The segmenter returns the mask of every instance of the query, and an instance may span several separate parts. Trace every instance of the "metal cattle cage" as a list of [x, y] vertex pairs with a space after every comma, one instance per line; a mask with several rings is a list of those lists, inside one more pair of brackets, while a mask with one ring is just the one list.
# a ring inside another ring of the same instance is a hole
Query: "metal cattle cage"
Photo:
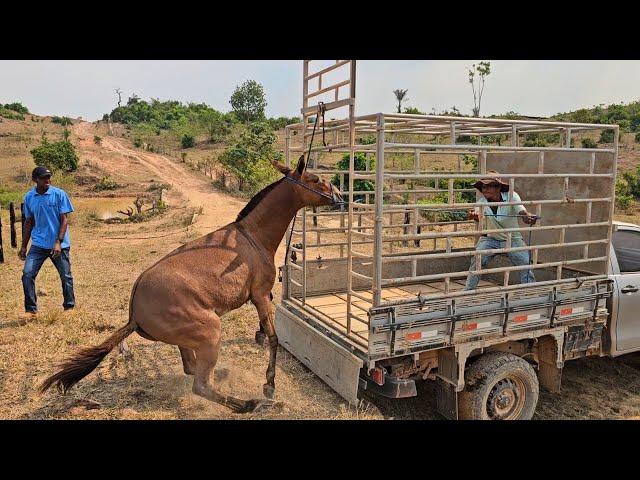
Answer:
[[[309, 149], [315, 120], [318, 124], [306, 172], [330, 177], [349, 204], [341, 211], [301, 209], [289, 234], [292, 248], [283, 268], [283, 296], [276, 320], [280, 342], [348, 399], [355, 398], [354, 391], [340, 392], [340, 380], [332, 377], [332, 366], [318, 367], [317, 362], [299, 351], [321, 348], [308, 339], [306, 346], [293, 345], [297, 340], [286, 319], [295, 318], [330, 340], [333, 349], [349, 357], [355, 371], [364, 366], [370, 369], [381, 359], [453, 345], [471, 338], [494, 337], [548, 327], [597, 311], [607, 273], [613, 214], [618, 137], [618, 126], [543, 121], [402, 114], [355, 115], [355, 61], [340, 61], [310, 74], [310, 63], [305, 60], [303, 122], [285, 128], [285, 153], [288, 166]], [[479, 205], [480, 194], [471, 186], [477, 179], [489, 177], [488, 170], [496, 170], [510, 186], [508, 200], [500, 205], [521, 204], [541, 218], [536, 225], [503, 230], [508, 236], [506, 248], [493, 251], [498, 254], [526, 250], [531, 254], [530, 266], [513, 266], [500, 254], [485, 268], [477, 267], [483, 279], [476, 290], [462, 291], [472, 255], [481, 260], [473, 247], [480, 235], [495, 233], [466, 218], [465, 211]], [[614, 130], [613, 143], [593, 148], [575, 147], [576, 142], [604, 129]], [[348, 108], [347, 118], [322, 120], [309, 100], [333, 95], [325, 104], [326, 112]], [[323, 87], [323, 77], [340, 70], [348, 70], [348, 79]], [[518, 271], [531, 268], [537, 282], [520, 285]], [[527, 246], [512, 247], [512, 235], [520, 233]], [[517, 316], [529, 304], [542, 305], [538, 311]], [[573, 291], [568, 308], [563, 302], [569, 290]], [[513, 191], [520, 193], [521, 202], [513, 201]], [[348, 88], [348, 98], [339, 97]], [[314, 353], [327, 358], [327, 352]]]

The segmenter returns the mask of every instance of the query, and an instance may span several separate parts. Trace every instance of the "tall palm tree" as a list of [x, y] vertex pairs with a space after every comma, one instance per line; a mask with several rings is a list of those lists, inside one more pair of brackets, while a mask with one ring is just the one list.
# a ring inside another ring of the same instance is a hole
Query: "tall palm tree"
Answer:
[[407, 89], [403, 90], [401, 89], [397, 89], [393, 91], [393, 92], [398, 102], [398, 112], [396, 113], [401, 113], [401, 106], [402, 102], [407, 100], [409, 99], [405, 97], [408, 91]]

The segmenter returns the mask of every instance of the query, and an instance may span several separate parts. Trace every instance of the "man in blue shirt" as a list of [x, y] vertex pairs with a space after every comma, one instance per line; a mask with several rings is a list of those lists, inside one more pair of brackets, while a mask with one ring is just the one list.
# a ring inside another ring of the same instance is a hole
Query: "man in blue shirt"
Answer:
[[[24, 200], [24, 209], [22, 213], [25, 217], [24, 230], [21, 249], [18, 255], [21, 260], [25, 261], [22, 278], [25, 300], [25, 310], [27, 316], [35, 316], [37, 312], [37, 299], [35, 285], [35, 279], [42, 265], [47, 258], [51, 259], [61, 278], [64, 300], [63, 307], [66, 311], [74, 308], [75, 302], [69, 252], [70, 244], [67, 214], [73, 212], [73, 208], [67, 195], [64, 191], [51, 185], [51, 173], [46, 167], [38, 166], [32, 171], [32, 179], [37, 185], [26, 193]], [[31, 239], [31, 247], [27, 254], [27, 247]]]

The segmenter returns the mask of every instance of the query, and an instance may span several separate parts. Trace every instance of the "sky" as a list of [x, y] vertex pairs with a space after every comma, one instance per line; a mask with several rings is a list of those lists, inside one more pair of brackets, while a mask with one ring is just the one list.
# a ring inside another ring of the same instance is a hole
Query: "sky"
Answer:
[[[34, 114], [79, 117], [95, 121], [116, 107], [117, 97], [113, 89], [120, 88], [123, 92], [123, 101], [134, 93], [144, 99], [179, 100], [185, 102], [205, 103], [221, 111], [230, 111], [229, 99], [236, 86], [248, 79], [256, 80], [263, 85], [267, 98], [266, 116], [298, 116], [302, 105], [302, 60], [176, 61], [63, 61], [57, 60], [35, 61], [13, 61], [0, 61], [0, 103], [23, 102]], [[474, 59], [449, 61], [439, 60], [365, 60], [357, 62], [356, 113], [360, 115], [396, 111], [394, 89], [407, 89], [408, 101], [403, 105], [415, 107], [427, 113], [457, 107], [462, 113], [470, 114], [473, 106], [473, 95], [468, 81], [467, 67], [481, 60], [491, 60], [491, 73], [487, 78], [483, 96], [481, 114], [488, 115], [513, 111], [532, 116], [547, 116], [594, 105], [634, 101], [640, 99], [640, 61], [518, 61]]]

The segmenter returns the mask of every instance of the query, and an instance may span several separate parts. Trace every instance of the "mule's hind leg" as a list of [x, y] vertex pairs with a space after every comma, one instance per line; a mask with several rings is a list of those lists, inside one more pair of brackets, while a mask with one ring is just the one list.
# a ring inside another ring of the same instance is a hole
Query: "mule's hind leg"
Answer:
[[179, 347], [180, 352], [182, 360], [184, 373], [188, 375], [194, 375], [196, 367], [196, 358], [195, 353], [192, 349], [183, 347]]
[[246, 400], [239, 399], [231, 396], [221, 394], [216, 391], [214, 384], [214, 370], [217, 362], [220, 346], [221, 328], [219, 319], [216, 315], [209, 331], [209, 335], [201, 339], [200, 343], [195, 349], [196, 364], [194, 381], [193, 386], [193, 393], [226, 406], [238, 413], [242, 413], [251, 412], [255, 410], [274, 406], [274, 402], [270, 400], [262, 400], [258, 399]]

